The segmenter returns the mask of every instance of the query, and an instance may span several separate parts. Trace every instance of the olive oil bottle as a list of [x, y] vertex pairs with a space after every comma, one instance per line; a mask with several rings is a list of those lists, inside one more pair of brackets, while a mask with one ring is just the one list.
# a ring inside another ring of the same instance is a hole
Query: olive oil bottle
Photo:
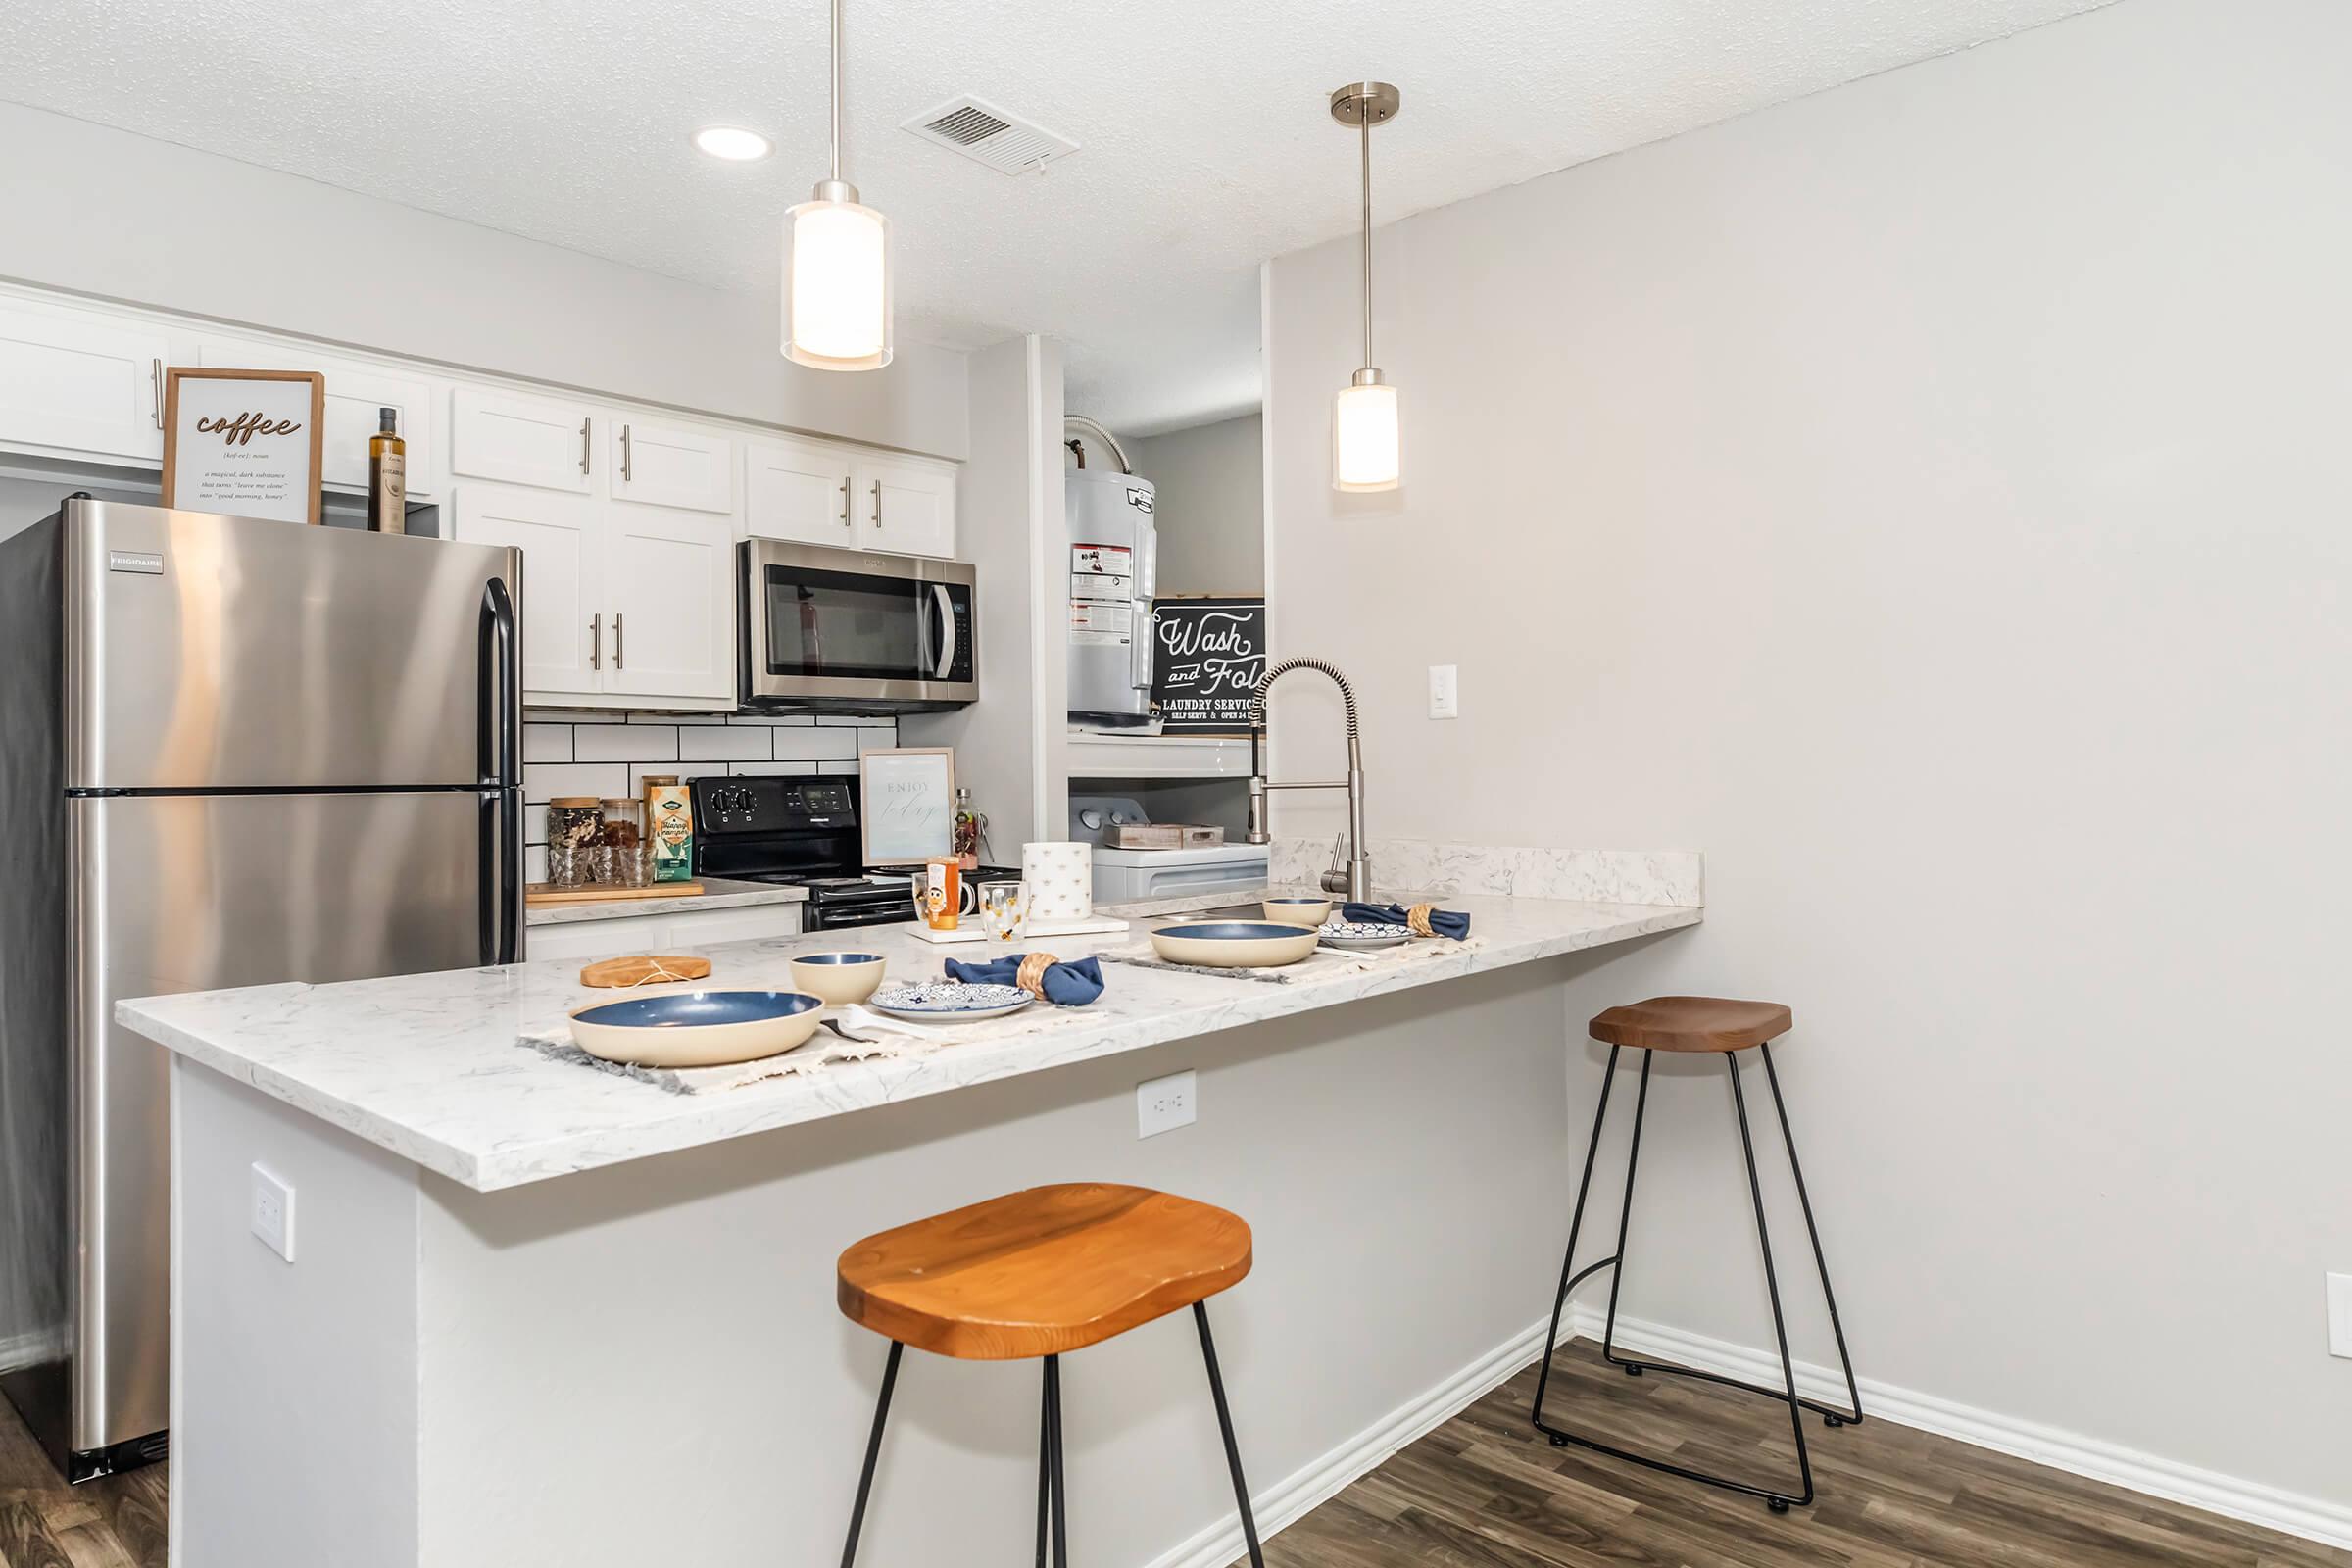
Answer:
[[397, 431], [397, 410], [383, 407], [379, 411], [379, 432], [369, 440], [369, 480], [368, 527], [374, 532], [405, 533], [406, 494], [406, 443]]

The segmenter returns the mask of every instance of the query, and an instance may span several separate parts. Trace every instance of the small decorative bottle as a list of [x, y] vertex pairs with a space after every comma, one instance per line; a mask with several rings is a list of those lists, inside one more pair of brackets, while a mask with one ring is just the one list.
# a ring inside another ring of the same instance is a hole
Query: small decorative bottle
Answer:
[[368, 507], [368, 526], [372, 532], [405, 533], [406, 496], [405, 464], [405, 441], [397, 432], [398, 410], [383, 407], [379, 411], [379, 432], [369, 440], [369, 487]]
[[982, 819], [972, 808], [970, 789], [959, 786], [956, 790], [952, 843], [962, 872], [973, 872], [979, 868], [979, 845], [983, 826]]

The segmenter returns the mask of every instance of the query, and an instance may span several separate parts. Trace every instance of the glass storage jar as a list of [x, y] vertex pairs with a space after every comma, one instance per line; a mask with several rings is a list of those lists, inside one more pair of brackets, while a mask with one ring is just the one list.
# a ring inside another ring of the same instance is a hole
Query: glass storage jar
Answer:
[[546, 808], [548, 885], [557, 888], [577, 888], [595, 881], [595, 863], [602, 837], [602, 815], [599, 799], [592, 797], [558, 797], [550, 800]]
[[636, 798], [612, 798], [602, 802], [602, 820], [597, 880], [618, 887], [637, 888], [651, 885], [651, 847], [646, 837], [644, 801]]

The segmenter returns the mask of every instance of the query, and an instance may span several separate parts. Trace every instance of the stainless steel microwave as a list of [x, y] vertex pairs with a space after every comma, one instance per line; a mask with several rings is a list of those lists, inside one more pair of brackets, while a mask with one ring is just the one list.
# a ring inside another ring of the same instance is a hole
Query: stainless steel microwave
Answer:
[[957, 562], [754, 539], [739, 545], [741, 575], [740, 694], [745, 707], [881, 713], [943, 710], [970, 704], [977, 698], [973, 566]]

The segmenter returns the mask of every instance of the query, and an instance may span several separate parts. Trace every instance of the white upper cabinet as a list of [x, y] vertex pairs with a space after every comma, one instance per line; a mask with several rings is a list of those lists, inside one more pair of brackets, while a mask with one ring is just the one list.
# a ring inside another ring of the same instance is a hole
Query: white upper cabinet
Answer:
[[640, 506], [613, 506], [606, 517], [604, 602], [610, 609], [611, 636], [604, 691], [640, 697], [732, 699], [738, 690], [735, 665], [734, 529], [731, 516]]
[[594, 490], [592, 412], [584, 406], [526, 397], [474, 386], [459, 385], [453, 393], [450, 469], [453, 475], [584, 494]]
[[211, 368], [316, 370], [324, 376], [324, 426], [321, 481], [326, 487], [366, 493], [368, 483], [368, 443], [379, 429], [379, 410], [396, 409], [399, 433], [406, 444], [407, 491], [414, 498], [430, 498], [438, 492], [440, 468], [436, 466], [434, 384], [373, 365], [248, 340], [207, 336], [197, 342], [197, 364]]
[[602, 507], [595, 499], [531, 488], [462, 482], [456, 489], [455, 537], [471, 543], [517, 548], [525, 552], [521, 615], [524, 689], [527, 693], [586, 696], [602, 695], [612, 639], [611, 612], [599, 598], [605, 554]]
[[853, 540], [855, 547], [920, 556], [951, 557], [955, 554], [956, 471], [955, 465], [915, 457], [873, 455], [854, 460], [852, 478], [856, 525]]
[[172, 357], [172, 341], [162, 330], [89, 314], [55, 315], [5, 307], [0, 310], [0, 446], [39, 448], [160, 466], [163, 447], [162, 372]]
[[857, 542], [852, 502], [852, 458], [848, 450], [819, 442], [785, 438], [754, 438], [745, 443], [744, 527], [751, 536], [848, 548]]
[[731, 514], [734, 510], [734, 443], [714, 431], [648, 421], [623, 413], [607, 415], [610, 443], [608, 477], [612, 498], [670, 508]]

